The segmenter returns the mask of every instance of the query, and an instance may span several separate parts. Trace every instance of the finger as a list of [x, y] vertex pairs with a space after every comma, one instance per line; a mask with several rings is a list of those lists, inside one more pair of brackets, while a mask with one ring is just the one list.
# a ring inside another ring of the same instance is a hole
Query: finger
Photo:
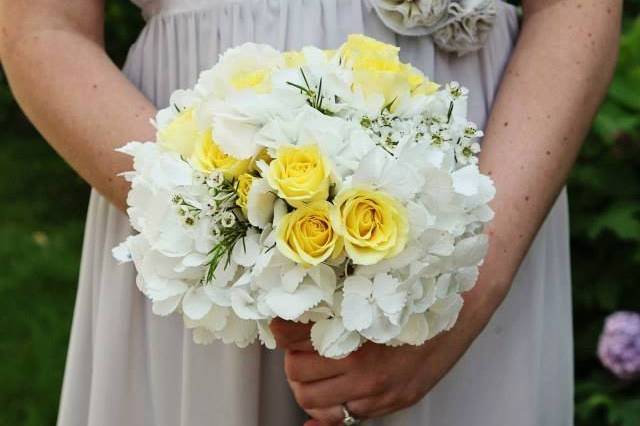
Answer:
[[312, 426], [338, 426], [343, 425], [344, 416], [342, 410], [341, 406], [334, 406], [328, 408], [320, 409], [316, 409], [306, 410], [308, 414], [312, 417], [312, 420], [316, 423], [311, 423]]
[[[385, 395], [381, 395], [349, 402], [344, 405], [352, 417], [362, 421], [370, 419], [378, 418], [398, 410], [399, 408], [395, 408], [392, 402], [393, 397]], [[307, 410], [308, 413], [316, 423], [310, 423], [311, 426], [338, 426], [343, 424], [344, 418], [344, 413], [342, 409], [343, 404], [337, 406], [321, 409], [315, 409]]]
[[383, 393], [385, 389], [374, 388], [365, 380], [354, 379], [353, 375], [348, 374], [344, 374], [335, 377], [319, 381], [303, 383], [290, 381], [289, 383], [295, 398], [299, 405], [305, 410], [318, 409], [325, 409], [343, 404], [346, 401], [354, 401], [374, 397]]
[[269, 325], [272, 332], [275, 338], [277, 346], [281, 348], [286, 348], [295, 343], [310, 339], [310, 334], [311, 324], [296, 323], [291, 321], [287, 321], [279, 318], [274, 318]]
[[291, 351], [298, 352], [316, 352], [315, 349], [312, 344], [310, 339], [306, 339], [308, 340], [297, 341], [297, 342], [290, 343], [287, 349]]
[[397, 405], [394, 396], [388, 393], [348, 402], [347, 406], [350, 413], [355, 417], [359, 419], [368, 419], [377, 418], [399, 410], [405, 407]]
[[331, 378], [345, 373], [349, 371], [351, 366], [349, 362], [345, 360], [337, 360], [323, 357], [316, 352], [288, 350], [285, 354], [284, 365], [286, 375], [289, 380], [303, 383], [321, 380]]

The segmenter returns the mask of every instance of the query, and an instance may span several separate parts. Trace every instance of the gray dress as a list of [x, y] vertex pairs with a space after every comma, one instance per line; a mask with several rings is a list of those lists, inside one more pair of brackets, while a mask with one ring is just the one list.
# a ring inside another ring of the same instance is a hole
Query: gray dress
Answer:
[[[305, 416], [293, 399], [283, 375], [282, 354], [254, 346], [242, 349], [220, 343], [202, 347], [193, 343], [179, 316], [159, 317], [152, 314], [150, 304], [136, 288], [132, 266], [118, 266], [111, 256], [111, 249], [131, 232], [126, 217], [94, 191], [91, 197], [86, 226], [80, 278], [58, 422], [59, 426], [113, 426], [117, 425], [170, 426], [301, 426]], [[330, 48], [340, 45], [350, 33], [363, 33], [400, 46], [402, 56], [437, 81], [458, 80], [471, 89], [470, 118], [481, 125], [485, 123], [504, 68], [518, 34], [515, 8], [499, 2], [496, 22], [483, 49], [460, 57], [437, 50], [429, 37], [399, 36], [382, 23], [366, 0], [138, 0], [148, 23], [131, 49], [124, 71], [131, 81], [158, 106], [165, 106], [172, 90], [193, 86], [199, 71], [211, 66], [225, 49], [247, 41], [268, 43], [279, 49], [294, 49], [309, 44]], [[519, 271], [512, 290], [487, 327], [456, 366], [421, 402], [406, 410], [369, 423], [376, 426], [428, 425], [433, 426], [568, 426], [572, 424], [573, 370], [567, 203], [564, 191], [554, 206]]]

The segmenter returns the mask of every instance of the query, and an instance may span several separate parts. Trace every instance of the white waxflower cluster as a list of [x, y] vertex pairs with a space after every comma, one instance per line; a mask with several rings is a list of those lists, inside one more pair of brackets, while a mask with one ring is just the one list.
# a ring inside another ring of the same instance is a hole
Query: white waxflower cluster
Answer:
[[119, 150], [134, 157], [133, 171], [123, 174], [131, 183], [128, 214], [136, 233], [113, 250], [115, 258], [123, 262], [134, 261], [138, 285], [158, 315], [181, 314], [199, 344], [216, 340], [246, 346], [257, 339], [271, 349], [275, 343], [268, 326], [273, 318], [312, 323], [311, 340], [321, 355], [337, 358], [346, 356], [367, 340], [386, 345], [419, 344], [454, 325], [463, 303], [461, 294], [474, 286], [488, 244], [482, 228], [494, 215], [488, 204], [496, 192], [490, 178], [480, 173], [476, 163], [481, 131], [466, 118], [467, 90], [453, 82], [441, 88], [409, 64], [400, 62], [397, 48], [360, 35], [353, 35], [336, 51], [323, 51], [310, 46], [296, 52], [279, 52], [265, 45], [246, 44], [226, 52], [212, 69], [203, 72], [195, 88], [174, 93], [169, 107], [159, 112], [155, 120], [158, 131], [155, 143], [132, 142]]

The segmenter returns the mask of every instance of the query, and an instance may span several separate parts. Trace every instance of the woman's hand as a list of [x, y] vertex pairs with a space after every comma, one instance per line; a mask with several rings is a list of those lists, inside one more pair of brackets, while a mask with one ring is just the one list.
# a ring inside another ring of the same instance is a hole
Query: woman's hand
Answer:
[[462, 338], [465, 333], [458, 330], [443, 334], [420, 346], [410, 346], [390, 347], [369, 342], [347, 357], [339, 360], [322, 357], [312, 348], [309, 337], [310, 325], [276, 319], [270, 324], [279, 347], [285, 349], [285, 373], [297, 402], [312, 418], [303, 426], [333, 426], [342, 424], [343, 416], [341, 405], [345, 404], [353, 416], [359, 419], [376, 418], [408, 407], [418, 402], [439, 381], [461, 356], [471, 339]]

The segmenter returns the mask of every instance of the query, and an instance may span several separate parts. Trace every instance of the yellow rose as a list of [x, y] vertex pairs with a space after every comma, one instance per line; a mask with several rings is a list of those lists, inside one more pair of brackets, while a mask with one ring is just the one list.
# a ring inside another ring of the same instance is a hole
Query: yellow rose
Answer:
[[432, 94], [439, 86], [427, 80], [422, 73], [409, 64], [402, 63], [399, 58], [399, 48], [359, 34], [349, 35], [347, 42], [341, 48], [342, 58], [345, 64], [353, 70], [355, 84], [367, 95], [379, 93], [383, 95], [386, 104], [390, 104], [404, 93], [421, 94]]
[[[286, 68], [299, 68], [306, 64], [306, 59], [304, 53], [300, 51], [287, 51], [283, 53], [284, 64]], [[324, 55], [327, 60], [331, 60], [337, 51], [328, 49], [323, 51]]]
[[403, 250], [406, 244], [408, 236], [408, 221], [404, 207], [395, 199], [383, 192], [360, 188], [345, 189], [334, 198], [334, 207], [331, 212], [332, 219], [337, 233], [343, 237], [346, 252], [355, 264], [368, 265], [375, 264], [383, 259], [393, 257]]
[[176, 152], [186, 158], [190, 158], [192, 155], [197, 142], [200, 136], [200, 132], [195, 119], [194, 109], [190, 108], [179, 113], [171, 122], [168, 126], [158, 132], [157, 137], [158, 141], [163, 147]]
[[305, 64], [305, 58], [303, 53], [299, 51], [288, 51], [283, 53], [283, 57], [286, 68], [298, 68]]
[[227, 179], [240, 176], [248, 170], [251, 159], [239, 160], [224, 153], [212, 138], [212, 133], [210, 130], [201, 133], [198, 139], [192, 156], [191, 157], [194, 166], [202, 172], [209, 173], [215, 170], [222, 172]]
[[407, 64], [407, 81], [409, 85], [410, 90], [413, 95], [429, 95], [435, 93], [440, 87], [440, 85], [434, 82], [429, 80], [418, 70]]
[[302, 204], [326, 199], [328, 195], [331, 168], [327, 161], [321, 153], [317, 145], [308, 145], [304, 146], [289, 146], [281, 147], [277, 153], [277, 158], [271, 161], [266, 177], [269, 185], [277, 191], [279, 197], [296, 207]]
[[237, 182], [236, 195], [237, 193], [236, 205], [240, 207], [245, 216], [247, 216], [247, 204], [248, 194], [252, 184], [254, 178], [251, 174], [245, 173], [238, 177]]
[[258, 167], [258, 163], [262, 161], [263, 162], [269, 165], [272, 160], [266, 148], [262, 148], [251, 160], [249, 168], [250, 171], [259, 171]]
[[278, 226], [276, 241], [277, 246], [281, 253], [290, 259], [306, 266], [315, 266], [330, 258], [339, 256], [343, 248], [342, 240], [335, 232], [330, 219], [330, 212], [331, 204], [326, 201], [318, 201], [298, 208], [284, 216]]
[[267, 93], [271, 91], [270, 80], [270, 70], [266, 69], [259, 69], [257, 70], [239, 72], [233, 75], [231, 79], [231, 84], [236, 90], [251, 89], [258, 93]]

